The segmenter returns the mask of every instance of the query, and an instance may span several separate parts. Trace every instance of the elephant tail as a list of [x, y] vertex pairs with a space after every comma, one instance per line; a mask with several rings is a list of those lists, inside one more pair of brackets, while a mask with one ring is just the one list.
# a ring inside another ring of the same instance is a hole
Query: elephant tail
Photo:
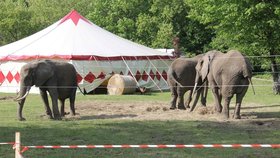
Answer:
[[248, 77], [248, 80], [252, 87], [252, 88], [254, 95], [256, 94], [255, 91], [252, 80], [251, 81], [251, 77]]
[[81, 86], [77, 86], [81, 93], [84, 95], [86, 94], [85, 91], [86, 90], [83, 90], [79, 87]]
[[174, 81], [177, 82], [175, 83], [181, 87], [185, 87], [183, 85], [176, 80], [175, 76], [175, 72], [173, 70], [170, 74], [170, 78]]
[[253, 84], [251, 78], [252, 78], [252, 74], [253, 68], [248, 59], [248, 58], [245, 57], [245, 63], [247, 64], [243, 65], [243, 74], [244, 78], [247, 78], [252, 87], [252, 89], [255, 96], [255, 92]]

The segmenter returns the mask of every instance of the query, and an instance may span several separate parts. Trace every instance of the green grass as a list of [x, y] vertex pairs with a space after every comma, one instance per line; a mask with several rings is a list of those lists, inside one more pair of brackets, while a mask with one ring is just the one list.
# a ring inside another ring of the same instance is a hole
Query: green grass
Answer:
[[[12, 141], [14, 131], [20, 131], [22, 136], [22, 143], [26, 145], [45, 145], [98, 144], [172, 144], [223, 143], [227, 144], [236, 143], [280, 143], [274, 138], [279, 138], [280, 134], [276, 130], [241, 127], [235, 124], [227, 123], [202, 122], [168, 121], [151, 121], [147, 122], [137, 121], [123, 121], [97, 120], [95, 121], [72, 121], [64, 122], [46, 121], [43, 123], [36, 122], [22, 123], [16, 123], [1, 128], [1, 135], [7, 139]], [[87, 157], [149, 157], [234, 157], [238, 155], [242, 157], [263, 157], [266, 155], [273, 157], [279, 156], [279, 149], [74, 149], [57, 149], [53, 150], [47, 149], [31, 149], [23, 154], [27, 157], [39, 157], [43, 152], [45, 157], [60, 157], [65, 154], [68, 157], [79, 157], [83, 154], [87, 154]]]
[[[259, 117], [265, 116], [263, 121], [269, 123], [262, 125], [252, 124], [252, 122], [240, 121], [228, 121], [224, 122], [206, 121], [191, 121], [185, 120], [177, 121], [173, 120], [165, 121], [136, 121], [116, 119], [93, 119], [83, 120], [83, 119], [55, 121], [42, 118], [39, 116], [45, 112], [39, 95], [29, 95], [24, 108], [24, 115], [28, 121], [22, 122], [17, 121], [16, 116], [17, 104], [11, 100], [0, 100], [0, 142], [7, 142], [14, 141], [14, 136], [16, 131], [21, 132], [21, 139], [22, 145], [83, 145], [94, 144], [98, 145], [113, 144], [235, 144], [240, 143], [244, 144], [257, 143], [267, 144], [280, 143], [280, 126], [275, 124], [280, 123], [280, 96], [274, 96], [270, 87], [264, 85], [272, 84], [267, 81], [259, 80], [254, 79], [256, 95], [251, 94], [253, 89], [249, 88], [245, 98], [243, 108], [256, 112], [253, 110], [259, 110]], [[268, 158], [280, 156], [280, 149], [263, 148], [257, 149], [242, 148], [236, 149], [224, 148], [226, 149], [173, 149], [157, 149], [153, 148], [147, 149], [134, 149], [30, 149], [22, 154], [26, 157], [45, 157], [49, 158], [66, 157], [84, 157], [121, 158], [125, 157], [144, 158], [169, 158], [173, 157], [180, 158], [199, 158], [203, 157], [212, 158], [237, 158], [264, 157]], [[127, 102], [132, 101], [157, 101], [170, 102], [170, 92], [162, 93], [151, 93], [147, 95], [130, 95], [118, 96], [96, 95], [87, 96], [77, 95], [77, 102], [88, 100]], [[0, 157], [7, 158], [14, 157], [14, 152], [10, 145], [0, 145]], [[210, 90], [209, 94], [208, 103], [213, 102]], [[7, 96], [7, 94], [0, 93], [0, 97]], [[250, 107], [256, 103], [258, 107]], [[269, 110], [270, 108], [276, 109], [275, 111]], [[271, 120], [275, 120], [270, 124]], [[15, 94], [8, 94], [12, 96]]]

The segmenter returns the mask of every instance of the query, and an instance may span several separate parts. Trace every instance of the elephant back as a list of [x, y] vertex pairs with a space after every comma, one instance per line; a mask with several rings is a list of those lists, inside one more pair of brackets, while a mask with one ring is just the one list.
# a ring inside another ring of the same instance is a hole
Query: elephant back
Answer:
[[168, 81], [170, 86], [175, 86], [172, 84], [177, 84], [182, 87], [187, 86], [193, 86], [195, 81], [195, 76], [196, 74], [195, 67], [197, 63], [197, 61], [191, 58], [179, 58], [175, 60], [174, 60], [171, 65], [168, 71], [167, 76], [167, 81]]
[[54, 65], [59, 84], [59, 85], [70, 86], [77, 86], [77, 74], [76, 70], [72, 64], [66, 62], [56, 61], [50, 61], [52, 62], [50, 63]]
[[251, 78], [252, 76], [252, 72], [253, 68], [248, 58], [239, 52], [240, 51], [235, 50], [231, 50], [227, 53], [231, 56], [232, 59], [236, 61], [236, 63], [237, 63], [241, 64], [239, 65], [242, 66], [242, 73], [243, 77], [247, 78]]

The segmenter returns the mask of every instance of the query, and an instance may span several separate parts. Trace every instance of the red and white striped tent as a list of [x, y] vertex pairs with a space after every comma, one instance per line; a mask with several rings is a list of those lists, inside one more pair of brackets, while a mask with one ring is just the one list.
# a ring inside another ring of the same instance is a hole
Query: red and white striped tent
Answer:
[[21, 66], [32, 60], [45, 59], [49, 59], [64, 60], [74, 65], [78, 73], [77, 75], [79, 86], [87, 92], [91, 91], [98, 87], [102, 82], [111, 77], [113, 73], [133, 76], [139, 86], [147, 87], [152, 90], [158, 90], [169, 89], [166, 80], [168, 68], [172, 60], [170, 55], [166, 53], [158, 51], [122, 38], [101, 28], [80, 15], [77, 11], [73, 10], [63, 18], [50, 26], [28, 37], [1, 47], [0, 48], [0, 92], [16, 92], [19, 88], [19, 83], [20, 77], [19, 73]]

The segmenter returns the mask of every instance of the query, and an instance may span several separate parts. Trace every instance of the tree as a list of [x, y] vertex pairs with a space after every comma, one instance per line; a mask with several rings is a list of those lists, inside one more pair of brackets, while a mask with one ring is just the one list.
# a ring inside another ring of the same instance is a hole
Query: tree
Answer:
[[98, 1], [94, 0], [90, 1], [86, 0], [82, 0], [78, 1], [74, 0], [58, 0], [54, 1], [44, 0], [2, 0], [0, 3], [1, 10], [0, 15], [0, 45], [6, 44], [10, 42], [15, 41], [39, 31], [52, 24], [68, 13], [73, 9], [77, 10], [79, 12], [94, 23], [122, 37], [147, 46], [155, 48], [172, 48], [172, 41], [174, 37], [179, 37], [182, 51], [200, 53], [207, 47], [211, 40], [213, 35], [212, 29], [205, 28], [205, 25], [188, 17], [189, 5], [182, 0], [151, 0], [147, 1], [139, 0], [106, 0]]
[[241, 1], [231, 0], [185, 0], [191, 7], [190, 17], [197, 20], [215, 30], [216, 35], [211, 44], [213, 48], [225, 50], [230, 49], [239, 49], [248, 55], [265, 57], [263, 58], [252, 58], [254, 65], [257, 63], [260, 64], [264, 59], [269, 61], [271, 65], [272, 75], [274, 83], [274, 89], [276, 93], [280, 93], [280, 83], [276, 83], [279, 81], [279, 74], [277, 64], [280, 60], [275, 57], [279, 57], [280, 43], [280, 1], [276, 0], [267, 1], [263, 0], [252, 1], [246, 0]]
[[0, 3], [1, 12], [0, 13], [0, 46], [20, 39], [35, 33], [52, 24], [57, 21], [68, 13], [73, 9], [77, 10], [82, 14], [87, 15], [89, 11], [88, 7], [91, 7], [91, 3], [86, 0], [81, 0], [77, 2], [76, 0], [58, 0], [54, 1], [42, 0], [2, 0]]
[[1, 11], [0, 14], [0, 45], [3, 45], [20, 39], [28, 35], [29, 31], [32, 29], [30, 24], [30, 20], [32, 16], [27, 7], [24, 3], [24, 1], [5, 0], [0, 2]]
[[57, 0], [53, 1], [45, 0], [28, 0], [29, 8], [29, 12], [31, 12], [32, 16], [30, 23], [32, 24], [33, 31], [29, 33], [32, 34], [36, 32], [41, 30], [57, 21], [74, 9], [78, 11], [81, 15], [86, 15], [89, 13], [89, 9], [87, 8], [91, 7], [92, 3], [87, 0], [78, 0], [80, 1], [72, 0]]
[[118, 35], [124, 38], [135, 41], [137, 42], [136, 23], [138, 15], [142, 12], [146, 12], [150, 5], [150, 1], [134, 0], [133, 1], [129, 0], [105, 0], [101, 1], [93, 1], [93, 4], [89, 14], [86, 17], [94, 23], [105, 29]]
[[180, 37], [181, 45], [185, 51], [192, 52], [199, 51], [197, 52], [202, 52], [205, 46], [210, 43], [212, 30], [210, 29], [205, 29], [204, 25], [187, 17], [189, 8], [187, 4], [182, 0], [152, 0], [148, 1], [138, 0], [123, 0], [119, 1], [107, 0], [101, 1], [93, 1], [91, 12], [87, 16], [91, 21], [104, 28], [127, 39], [155, 48], [172, 48], [172, 40], [175, 36]]

